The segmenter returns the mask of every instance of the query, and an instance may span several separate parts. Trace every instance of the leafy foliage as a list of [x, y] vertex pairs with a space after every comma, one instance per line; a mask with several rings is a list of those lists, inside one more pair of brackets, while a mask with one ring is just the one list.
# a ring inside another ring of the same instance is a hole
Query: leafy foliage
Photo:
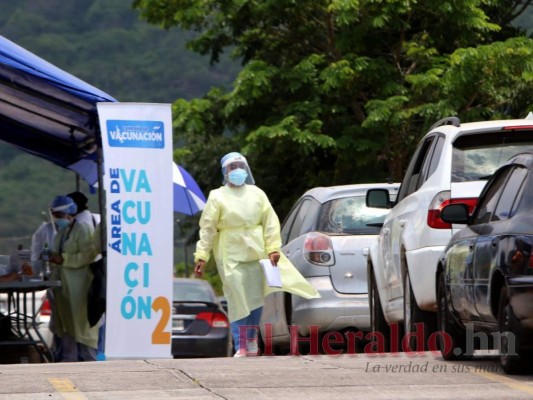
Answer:
[[[475, 0], [459, 2], [424, 0], [215, 0], [195, 1], [135, 0], [134, 5], [147, 21], [169, 28], [194, 29], [200, 34], [188, 42], [188, 47], [201, 54], [209, 54], [212, 62], [217, 62], [226, 49], [231, 49], [233, 56], [243, 60], [243, 67], [230, 90], [214, 89], [201, 99], [176, 103], [175, 137], [184, 143], [183, 160], [196, 177], [207, 169], [212, 177], [220, 169], [206, 156], [219, 158], [231, 145], [247, 154], [257, 182], [269, 195], [279, 214], [283, 216], [295, 199], [309, 187], [384, 180], [389, 177], [399, 182], [413, 148], [429, 126], [442, 117], [456, 115], [465, 120], [523, 117], [533, 106], [530, 98], [533, 40], [527, 38], [525, 30], [511, 23], [526, 10], [531, 16], [531, 1], [501, 0]], [[209, 187], [214, 186], [212, 180], [202, 181]], [[214, 143], [206, 150], [205, 142]]]

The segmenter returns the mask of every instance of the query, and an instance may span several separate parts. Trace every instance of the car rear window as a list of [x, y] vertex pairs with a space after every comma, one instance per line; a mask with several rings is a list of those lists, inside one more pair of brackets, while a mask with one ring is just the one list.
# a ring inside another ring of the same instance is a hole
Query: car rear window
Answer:
[[463, 135], [457, 138], [453, 145], [452, 168], [452, 182], [462, 182], [488, 179], [495, 171], [499, 167], [516, 154], [527, 151], [533, 151], [533, 131], [488, 132], [483, 134], [478, 133], [468, 135]]
[[322, 232], [336, 234], [366, 235], [371, 234], [379, 234], [382, 224], [389, 210], [385, 209], [371, 208], [366, 207], [365, 196], [355, 196], [332, 200], [324, 204], [319, 219], [318, 230]]
[[196, 301], [215, 302], [215, 298], [211, 290], [207, 286], [203, 285], [192, 284], [180, 282], [174, 282], [173, 293], [173, 301]]

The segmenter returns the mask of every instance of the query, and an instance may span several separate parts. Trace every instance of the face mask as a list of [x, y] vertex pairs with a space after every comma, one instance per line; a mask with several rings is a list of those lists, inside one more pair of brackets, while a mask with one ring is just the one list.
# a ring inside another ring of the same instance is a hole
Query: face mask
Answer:
[[228, 174], [228, 178], [229, 182], [236, 186], [242, 186], [244, 183], [248, 175], [247, 172], [243, 169], [239, 168], [234, 170], [233, 170]]
[[68, 226], [70, 224], [70, 220], [69, 220], [66, 218], [56, 218], [54, 221], [56, 225], [60, 228], [64, 228]]

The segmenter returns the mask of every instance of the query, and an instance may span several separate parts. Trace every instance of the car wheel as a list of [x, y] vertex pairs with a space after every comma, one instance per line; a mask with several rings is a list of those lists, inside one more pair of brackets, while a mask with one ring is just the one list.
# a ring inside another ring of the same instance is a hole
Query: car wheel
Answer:
[[[375, 341], [376, 345], [371, 345], [371, 350], [376, 351], [380, 350], [379, 340], [383, 340], [383, 345], [382, 347], [384, 352], [390, 352], [393, 345], [391, 341], [391, 326], [386, 322], [381, 303], [373, 270], [371, 268], [370, 273], [369, 301], [371, 330], [371, 336], [370, 340], [371, 344]], [[396, 349], [392, 350], [399, 350], [398, 342], [401, 336], [398, 331], [394, 336], [396, 341]], [[396, 323], [396, 327], [398, 330], [398, 326]]]
[[432, 333], [436, 331], [436, 313], [424, 311], [419, 308], [413, 293], [408, 271], [405, 272], [404, 279], [404, 337], [402, 343], [403, 351], [424, 351], [429, 350], [428, 345], [428, 340]]
[[507, 289], [504, 285], [500, 291], [498, 320], [500, 335], [500, 363], [505, 373], [510, 374], [518, 374], [526, 372], [529, 370], [527, 357], [532, 352], [527, 352], [521, 349], [520, 344], [520, 336], [515, 328], [516, 318], [510, 305], [507, 293]]
[[457, 327], [449, 310], [447, 294], [445, 282], [445, 277], [444, 273], [440, 273], [438, 279], [437, 297], [438, 305], [438, 313], [437, 324], [439, 333], [437, 342], [443, 358], [446, 360], [453, 360], [469, 358], [471, 355], [466, 355], [466, 339], [465, 332], [459, 327]]

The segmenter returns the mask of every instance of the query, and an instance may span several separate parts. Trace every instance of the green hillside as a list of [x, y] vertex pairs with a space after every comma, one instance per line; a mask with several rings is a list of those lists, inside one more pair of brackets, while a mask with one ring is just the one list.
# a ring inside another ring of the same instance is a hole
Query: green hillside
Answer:
[[[3, 2], [0, 17], [0, 34], [57, 66], [108, 93], [120, 101], [170, 103], [179, 98], [190, 99], [203, 96], [213, 86], [229, 87], [240, 67], [238, 63], [225, 58], [217, 66], [210, 66], [208, 58], [197, 55], [186, 49], [185, 43], [194, 34], [177, 30], [167, 31], [141, 21], [131, 6], [131, 0], [23, 0]], [[19, 243], [29, 248], [31, 235], [41, 222], [50, 201], [56, 194], [64, 194], [76, 189], [76, 177], [73, 172], [59, 168], [49, 162], [26, 154], [4, 143], [0, 142], [0, 219], [0, 254], [6, 254]], [[97, 210], [96, 198], [88, 193], [92, 210]], [[81, 189], [87, 193], [87, 188], [82, 180]]]

